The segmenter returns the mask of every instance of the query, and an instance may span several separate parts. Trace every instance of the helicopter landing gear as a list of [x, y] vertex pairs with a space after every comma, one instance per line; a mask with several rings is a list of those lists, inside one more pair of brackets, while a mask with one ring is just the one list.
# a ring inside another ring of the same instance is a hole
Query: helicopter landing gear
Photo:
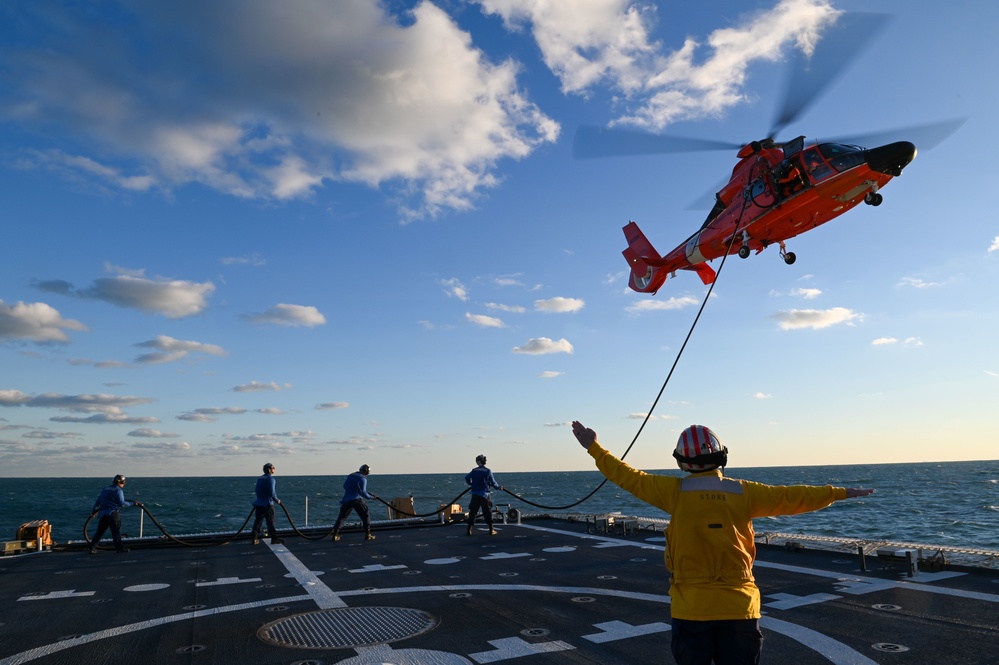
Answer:
[[865, 195], [864, 202], [869, 205], [874, 206], [879, 206], [883, 201], [883, 197], [877, 190], [877, 186], [875, 185], [870, 192]]
[[750, 251], [749, 242], [750, 238], [748, 232], [744, 229], [741, 234], [742, 245], [740, 247], [738, 251], [738, 256], [742, 259], [746, 259], [750, 255]]
[[792, 265], [796, 259], [796, 255], [792, 252], [786, 251], [785, 243], [782, 240], [780, 243], [780, 255], [781, 257], [787, 265]]

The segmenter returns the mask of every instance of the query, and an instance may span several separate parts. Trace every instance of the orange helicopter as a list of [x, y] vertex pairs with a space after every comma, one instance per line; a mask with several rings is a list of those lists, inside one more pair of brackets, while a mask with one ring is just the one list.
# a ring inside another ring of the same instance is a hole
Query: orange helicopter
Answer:
[[654, 294], [678, 270], [695, 271], [704, 284], [712, 284], [717, 273], [707, 262], [731, 253], [744, 259], [777, 243], [781, 258], [790, 266], [797, 257], [786, 248], [785, 241], [836, 218], [862, 202], [876, 207], [884, 201], [880, 190], [914, 160], [918, 151], [914, 143], [903, 139], [868, 149], [856, 144], [863, 142], [878, 143], [905, 132], [923, 137], [926, 145], [939, 143], [965, 122], [961, 119], [850, 139], [818, 141], [807, 146], [803, 135], [782, 143], [774, 140], [776, 133], [795, 120], [887, 20], [882, 14], [845, 14], [816, 48], [809, 60], [792, 68], [783, 107], [767, 138], [742, 145], [703, 139], [658, 135], [630, 130], [581, 127], [576, 134], [573, 149], [575, 158], [735, 149], [739, 159], [727, 184], [715, 194], [715, 204], [699, 230], [662, 257], [633, 220], [623, 228], [628, 247], [622, 252], [631, 270], [629, 285], [635, 291]]

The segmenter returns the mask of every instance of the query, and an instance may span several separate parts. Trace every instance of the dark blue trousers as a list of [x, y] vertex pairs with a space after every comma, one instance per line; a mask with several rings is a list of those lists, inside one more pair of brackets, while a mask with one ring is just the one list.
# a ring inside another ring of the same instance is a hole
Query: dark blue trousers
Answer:
[[677, 665], [759, 665], [763, 639], [758, 619], [736, 620], [701, 621], [685, 620], [673, 618], [671, 632], [671, 649]]

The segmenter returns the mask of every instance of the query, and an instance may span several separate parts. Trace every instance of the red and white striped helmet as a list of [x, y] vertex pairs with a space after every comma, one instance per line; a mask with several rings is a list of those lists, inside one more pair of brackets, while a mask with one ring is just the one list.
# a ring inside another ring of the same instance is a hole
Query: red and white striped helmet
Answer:
[[685, 471], [692, 472], [704, 471], [725, 466], [727, 462], [727, 449], [720, 442], [718, 438], [708, 427], [701, 425], [692, 425], [684, 430], [679, 437], [673, 456], [677, 461], [679, 468]]

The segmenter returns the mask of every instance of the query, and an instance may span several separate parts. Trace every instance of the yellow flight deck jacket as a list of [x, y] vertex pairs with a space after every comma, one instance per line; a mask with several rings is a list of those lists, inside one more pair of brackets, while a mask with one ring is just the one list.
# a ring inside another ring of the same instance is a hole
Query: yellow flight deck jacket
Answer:
[[846, 497], [846, 489], [832, 486], [772, 486], [754, 482], [724, 478], [720, 469], [678, 477], [645, 473], [628, 465], [594, 442], [588, 451], [605, 477], [638, 498], [672, 515], [666, 531], [666, 565], [672, 575], [670, 587], [671, 614], [674, 618], [690, 620], [738, 620], [760, 618], [760, 594], [753, 575], [753, 563], [756, 553], [752, 518], [803, 513], [820, 509]]

